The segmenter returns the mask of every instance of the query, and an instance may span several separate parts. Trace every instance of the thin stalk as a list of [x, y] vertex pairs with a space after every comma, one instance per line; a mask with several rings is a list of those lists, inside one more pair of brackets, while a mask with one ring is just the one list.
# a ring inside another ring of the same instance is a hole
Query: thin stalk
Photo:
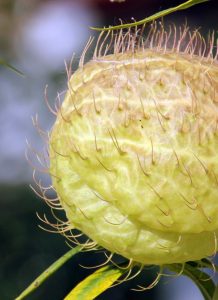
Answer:
[[40, 275], [18, 296], [15, 300], [21, 300], [25, 298], [31, 293], [35, 290], [46, 280], [53, 274], [65, 263], [73, 256], [79, 252], [80, 252], [81, 248], [80, 246], [77, 246], [66, 253], [56, 261], [50, 266]]
[[148, 22], [151, 22], [159, 18], [161, 18], [167, 15], [177, 11], [186, 9], [197, 4], [198, 4], [209, 1], [211, 0], [189, 0], [177, 6], [166, 9], [156, 13], [142, 20], [130, 23], [123, 24], [115, 26], [103, 27], [104, 28], [92, 27], [89, 28], [95, 30], [99, 31], [116, 30], [118, 30], [124, 28], [129, 28], [135, 26], [142, 25]]

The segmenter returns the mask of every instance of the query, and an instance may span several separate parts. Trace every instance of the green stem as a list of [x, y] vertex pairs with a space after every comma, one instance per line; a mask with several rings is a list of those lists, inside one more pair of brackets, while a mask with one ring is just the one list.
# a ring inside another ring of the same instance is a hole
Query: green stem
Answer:
[[91, 27], [89, 28], [91, 29], [99, 31], [116, 30], [122, 29], [123, 28], [127, 28], [144, 24], [148, 22], [150, 22], [162, 17], [163, 17], [169, 14], [177, 11], [186, 9], [197, 4], [198, 4], [209, 1], [211, 0], [189, 0], [175, 7], [169, 8], [157, 13], [142, 20], [135, 22], [113, 26], [101, 28]]
[[[204, 297], [205, 300], [212, 300], [215, 289], [215, 285], [210, 276], [202, 271], [196, 266], [192, 266], [191, 264], [187, 263], [186, 263], [182, 274], [188, 277], [197, 285], [201, 292]], [[170, 265], [165, 266], [170, 270], [177, 273], [181, 270], [181, 266], [178, 264], [174, 264]]]
[[214, 264], [212, 264], [209, 260], [205, 258], [206, 259], [201, 259], [203, 260], [199, 261], [199, 267], [202, 268], [206, 268], [211, 269], [217, 272], [218, 272], [218, 266]]
[[80, 252], [81, 248], [82, 247], [78, 246], [69, 251], [61, 257], [56, 261], [49, 267], [40, 275], [22, 292], [15, 300], [22, 300], [35, 290], [47, 279], [54, 273], [66, 262], [73, 256], [79, 252]]
[[24, 77], [24, 74], [16, 68], [11, 65], [4, 60], [2, 59], [0, 59], [0, 65], [2, 65], [10, 69], [19, 75], [23, 77]]

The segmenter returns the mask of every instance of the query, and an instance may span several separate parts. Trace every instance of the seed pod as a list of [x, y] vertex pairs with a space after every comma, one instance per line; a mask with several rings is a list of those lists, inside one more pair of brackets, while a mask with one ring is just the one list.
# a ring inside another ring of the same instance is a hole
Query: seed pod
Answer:
[[101, 33], [93, 57], [88, 63], [84, 63], [84, 57], [88, 47], [84, 51], [78, 69], [68, 81], [68, 91], [60, 108], [50, 136], [50, 172], [53, 176], [53, 184], [69, 221], [68, 228], [75, 228], [80, 230], [96, 243], [110, 251], [142, 264], [154, 264], [159, 265], [198, 260], [217, 252], [218, 213], [218, 154], [218, 74], [217, 53], [213, 53], [213, 34], [207, 44], [197, 31], [191, 34], [187, 27], [178, 29], [171, 28], [166, 32], [161, 25], [152, 24], [146, 37], [137, 27], [134, 32]]

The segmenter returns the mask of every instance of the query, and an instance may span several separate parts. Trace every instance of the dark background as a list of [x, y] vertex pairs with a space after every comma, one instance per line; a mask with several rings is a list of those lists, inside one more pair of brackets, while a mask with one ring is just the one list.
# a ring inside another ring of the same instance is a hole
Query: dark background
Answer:
[[[45, 84], [49, 84], [48, 94], [52, 103], [57, 91], [66, 89], [66, 77], [64, 69], [64, 60], [69, 61], [75, 51], [77, 61], [89, 35], [95, 34], [87, 26], [102, 26], [119, 24], [119, 17], [125, 22], [131, 21], [131, 16], [138, 20], [166, 8], [182, 3], [182, 1], [136, 0], [127, 0], [122, 3], [112, 3], [108, 0], [56, 1], [0, 0], [0, 59], [5, 59], [24, 73], [25, 77], [20, 76], [2, 66], [0, 68], [0, 206], [0, 299], [5, 300], [13, 299], [37, 276], [54, 261], [69, 250], [63, 237], [43, 231], [37, 226], [40, 222], [36, 216], [36, 211], [41, 214], [50, 212], [45, 204], [33, 193], [29, 186], [32, 181], [31, 170], [24, 156], [26, 137], [38, 150], [42, 146], [40, 140], [31, 123], [31, 116], [38, 112], [43, 128], [49, 129], [53, 121], [44, 103], [43, 96]], [[142, 274], [140, 278], [118, 287], [110, 289], [98, 298], [103, 300], [140, 299], [172, 300], [174, 299], [201, 300], [201, 296], [195, 286], [190, 281], [183, 278], [166, 280], [151, 291], [143, 293], [135, 293], [129, 289], [135, 287], [137, 283], [148, 284], [154, 275], [151, 271]], [[43, 299], [61, 300], [72, 288], [78, 282], [87, 276], [91, 271], [80, 268], [79, 263], [88, 266], [98, 264], [103, 260], [103, 255], [92, 253], [81, 253], [70, 261], [45, 283], [33, 294], [28, 299]], [[217, 37], [218, 23], [218, 1], [210, 1], [184, 11], [178, 12], [165, 18], [165, 20], [177, 24], [181, 24], [187, 21], [191, 28], [201, 28], [202, 34], [206, 35], [208, 31], [215, 30]]]

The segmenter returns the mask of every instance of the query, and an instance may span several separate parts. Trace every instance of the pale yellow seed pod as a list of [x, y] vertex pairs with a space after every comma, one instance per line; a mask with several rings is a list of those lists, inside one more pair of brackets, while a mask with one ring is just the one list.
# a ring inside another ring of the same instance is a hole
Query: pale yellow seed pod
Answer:
[[170, 27], [169, 34], [160, 26], [153, 25], [144, 39], [138, 28], [134, 33], [124, 32], [101, 34], [93, 58], [85, 65], [82, 56], [79, 69], [73, 74], [68, 83], [69, 89], [58, 113], [50, 138], [50, 172], [53, 176], [53, 184], [69, 221], [68, 228], [75, 228], [80, 230], [96, 243], [110, 251], [142, 264], [152, 264], [161, 265], [196, 260], [212, 255], [217, 251], [218, 211], [218, 73], [217, 55], [213, 53], [213, 35], [208, 45], [198, 32], [191, 34], [185, 26], [178, 36]]

